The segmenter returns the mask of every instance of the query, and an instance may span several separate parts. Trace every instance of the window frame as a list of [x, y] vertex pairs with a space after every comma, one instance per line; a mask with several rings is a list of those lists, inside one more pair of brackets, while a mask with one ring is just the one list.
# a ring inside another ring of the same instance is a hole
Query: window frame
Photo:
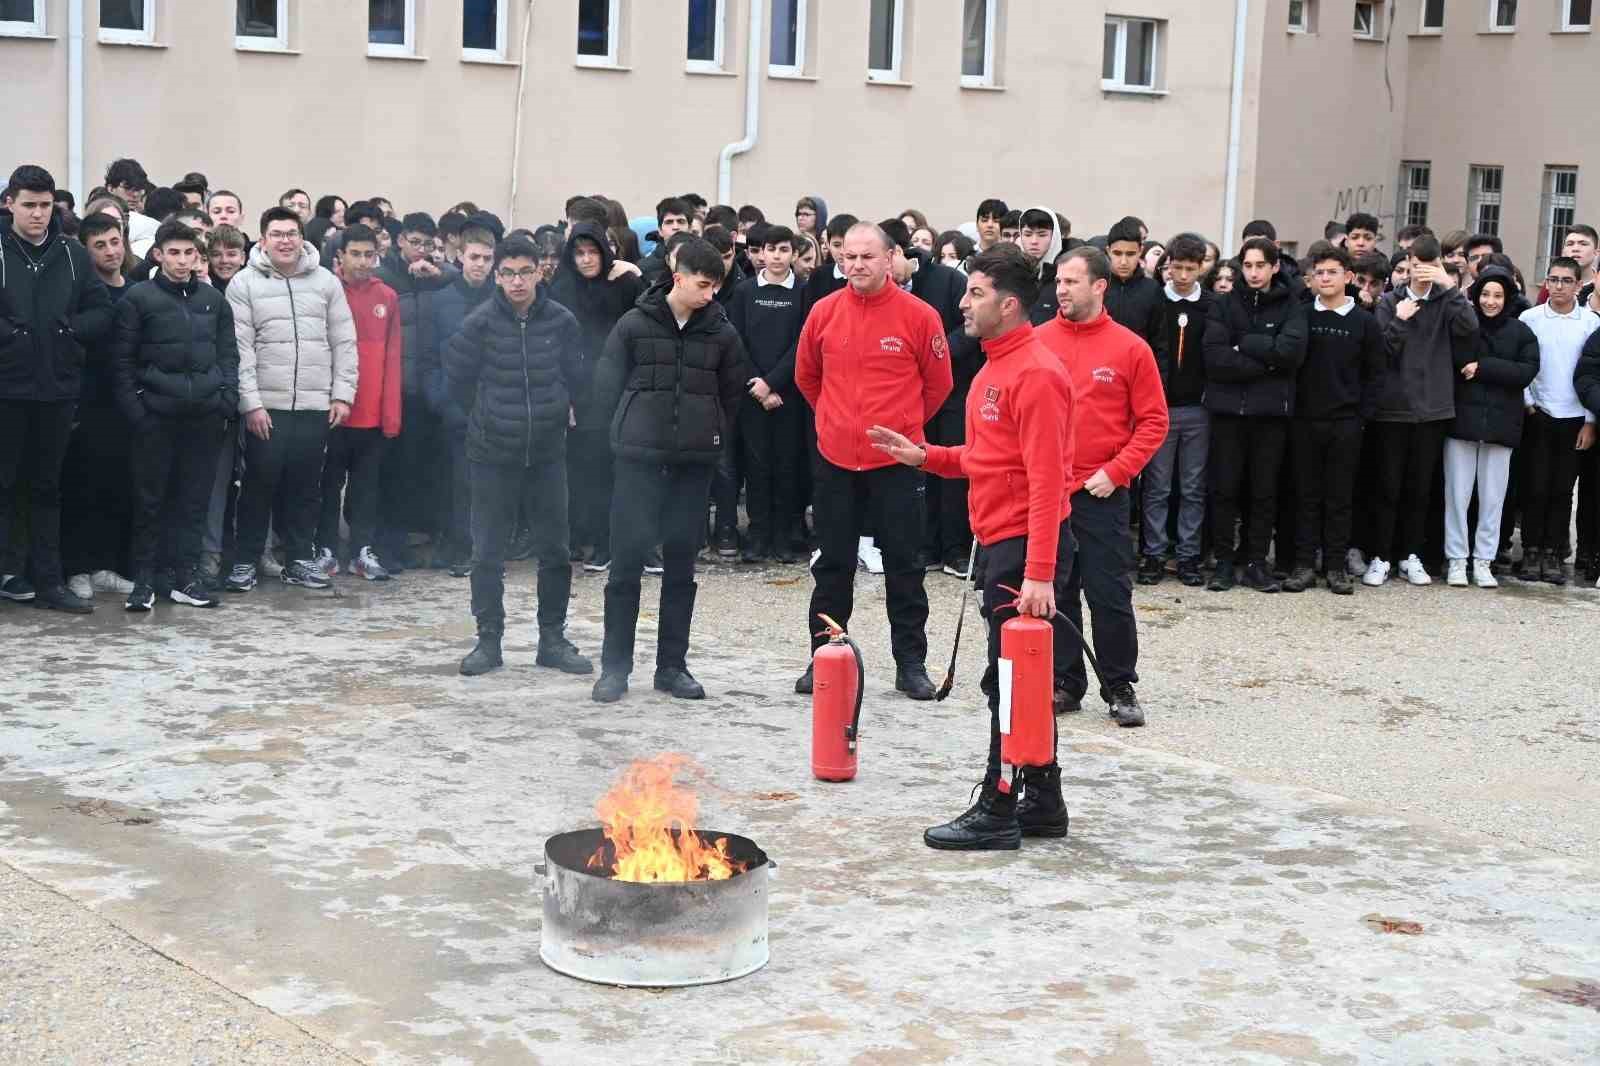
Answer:
[[1502, 24], [1498, 21], [1501, 5], [1506, 0], [1487, 0], [1487, 11], [1486, 32], [1500, 34], [1517, 32], [1518, 7], [1515, 0], [1512, 0], [1511, 20], [1510, 24]]
[[[588, 54], [578, 51], [578, 41], [574, 41], [575, 66], [598, 68], [615, 68], [620, 66], [621, 7], [623, 0], [604, 0], [607, 6], [607, 26], [606, 35], [607, 51], [603, 54]], [[578, 30], [581, 34], [581, 11]]]
[[1289, 7], [1290, 16], [1287, 25], [1287, 32], [1292, 34], [1305, 35], [1314, 33], [1313, 0], [1297, 0], [1301, 5], [1300, 12], [1300, 20], [1297, 22], [1292, 19], [1293, 5], [1296, 0], [1290, 0]]
[[878, 0], [867, 0], [869, 54], [867, 62], [867, 80], [875, 82], [901, 82], [904, 69], [904, 31], [906, 0], [883, 0], [893, 4], [894, 17], [891, 36], [892, 66], [888, 68], [876, 68], [872, 66], [871, 45], [871, 22], [873, 14], [873, 4]]
[[788, 0], [795, 6], [796, 22], [793, 45], [795, 62], [791, 64], [783, 64], [773, 61], [772, 34], [777, 30], [776, 11], [777, 0], [770, 0], [768, 7], [769, 24], [767, 73], [769, 77], [782, 78], [800, 78], [805, 76], [806, 56], [807, 20], [809, 16], [809, 0]]
[[48, 0], [32, 0], [33, 8], [33, 20], [10, 20], [0, 21], [0, 37], [46, 37]]
[[1442, 35], [1445, 27], [1446, 4], [1440, 0], [1439, 11], [1439, 23], [1430, 25], [1427, 21], [1429, 0], [1422, 0], [1419, 4], [1418, 25], [1418, 33], [1422, 35]]
[[372, 29], [369, 0], [367, 56], [378, 58], [417, 58], [416, 0], [404, 0], [403, 31], [403, 40], [401, 44], [373, 43], [370, 38]]
[[[492, 49], [475, 48], [467, 46], [465, 38], [465, 25], [464, 20], [462, 27], [462, 56], [463, 61], [501, 63], [507, 60], [509, 28], [509, 0], [494, 0], [496, 7], [495, 24], [496, 46]], [[465, 19], [465, 7], [463, 3], [463, 20]]]
[[1366, 9], [1369, 15], [1368, 28], [1364, 31], [1354, 24], [1353, 16], [1352, 35], [1356, 40], [1377, 41], [1383, 39], [1379, 31], [1381, 19], [1382, 0], [1356, 0], [1353, 8], [1354, 16], [1358, 16], [1362, 9]]
[[1591, 32], [1593, 28], [1594, 11], [1591, 5], [1589, 22], [1574, 23], [1571, 18], [1573, 4], [1573, 0], [1560, 0], [1560, 32], [1569, 33], [1578, 33]]
[[[1408, 225], [1428, 225], [1428, 215], [1431, 204], [1431, 160], [1402, 160], [1400, 164], [1400, 174], [1397, 182], [1398, 196], [1395, 225], [1397, 230]], [[1423, 168], [1427, 170], [1427, 182], [1424, 186], [1413, 183], [1414, 171]], [[1413, 219], [1411, 208], [1416, 205], [1421, 205], [1420, 217]]]
[[[1536, 276], [1541, 278], [1547, 273], [1549, 262], [1560, 254], [1560, 246], [1576, 221], [1577, 185], [1580, 167], [1574, 165], [1545, 165], [1543, 173], [1540, 198], [1539, 237], [1536, 259]], [[1572, 176], [1572, 193], [1560, 193], [1556, 188], [1559, 179], [1567, 175]], [[1557, 211], [1565, 211], [1570, 216], [1558, 226], [1555, 217]]]
[[[1163, 20], [1142, 17], [1113, 15], [1107, 14], [1104, 20], [1105, 24], [1117, 24], [1117, 31], [1112, 78], [1101, 77], [1101, 90], [1107, 92], [1161, 94], [1166, 91], [1161, 79], [1161, 61], [1164, 44]], [[1136, 23], [1149, 23], [1152, 27], [1152, 39], [1150, 73], [1149, 85], [1128, 82], [1126, 69], [1129, 32], [1127, 27]]]
[[[1505, 169], [1503, 165], [1486, 165], [1470, 164], [1467, 200], [1467, 223], [1465, 227], [1470, 233], [1483, 233], [1499, 236], [1503, 218], [1504, 197], [1503, 186]], [[1493, 225], [1484, 225], [1483, 207], [1496, 207]], [[1491, 173], [1496, 174], [1496, 188], [1492, 193], [1486, 189], [1487, 178]]]
[[[129, 30], [117, 28], [108, 28], [97, 21], [97, 40], [104, 44], [147, 45], [155, 43], [156, 7], [156, 0], [142, 0], [144, 29], [138, 30]], [[102, 9], [105, 0], [101, 0]], [[103, 17], [103, 11], [98, 17]]]
[[[966, 88], [991, 88], [997, 84], [996, 67], [996, 36], [998, 25], [998, 9], [1000, 0], [975, 0], [984, 4], [984, 49], [983, 60], [984, 70], [982, 74], [972, 75], [966, 73], [964, 67], [965, 41], [962, 42], [962, 69], [959, 83]], [[966, 24], [966, 9], [964, 0], [960, 15], [964, 32]]]
[[274, 52], [289, 52], [289, 5], [292, 0], [275, 0], [276, 33], [273, 37], [242, 35], [237, 32], [238, 6], [245, 0], [235, 0], [235, 20], [236, 28], [234, 36], [235, 49], [241, 51]]
[[687, 0], [685, 8], [686, 21], [685, 54], [685, 71], [692, 73], [705, 73], [718, 74], [727, 72], [726, 59], [727, 16], [728, 10], [727, 0], [705, 0], [713, 5], [712, 19], [713, 35], [713, 56], [710, 60], [689, 58], [687, 54], [688, 49], [687, 30], [688, 19], [695, 0]]

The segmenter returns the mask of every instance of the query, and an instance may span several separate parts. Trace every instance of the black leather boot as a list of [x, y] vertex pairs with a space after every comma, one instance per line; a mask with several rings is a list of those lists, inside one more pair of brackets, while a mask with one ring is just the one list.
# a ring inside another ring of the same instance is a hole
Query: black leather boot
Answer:
[[934, 700], [937, 691], [922, 663], [910, 663], [897, 665], [895, 689], [906, 694], [910, 699], [921, 701]]
[[590, 659], [582, 655], [574, 644], [565, 638], [562, 626], [541, 630], [535, 665], [554, 668], [569, 674], [585, 675], [593, 673], [593, 665]]
[[1046, 768], [1028, 768], [1023, 771], [1024, 792], [1016, 807], [1016, 817], [1022, 836], [1056, 838], [1065, 837], [1068, 833], [1069, 819], [1060, 784], [1061, 769], [1057, 766]]
[[502, 631], [497, 629], [480, 629], [477, 643], [474, 648], [462, 661], [459, 668], [460, 674], [464, 676], [479, 676], [501, 667], [503, 663], [501, 644]]
[[1017, 816], [1017, 801], [1014, 793], [1002, 793], [995, 782], [982, 783], [977, 801], [966, 812], [949, 822], [927, 829], [924, 835], [925, 844], [931, 848], [942, 850], [1015, 850], [1020, 847], [1021, 831]]

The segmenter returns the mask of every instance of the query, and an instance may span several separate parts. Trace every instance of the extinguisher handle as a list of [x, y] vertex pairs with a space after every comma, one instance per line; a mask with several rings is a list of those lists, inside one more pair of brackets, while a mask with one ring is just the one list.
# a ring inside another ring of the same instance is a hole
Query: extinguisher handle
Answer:
[[[1050, 622], [1059, 621], [1065, 624], [1075, 637], [1083, 653], [1093, 668], [1099, 681], [1105, 686], [1105, 677], [1091, 647], [1082, 630], [1057, 608], [1051, 613]], [[996, 610], [1017, 610], [1019, 614], [1020, 590], [1000, 583], [998, 587], [1019, 597], [1010, 603], [997, 606]]]

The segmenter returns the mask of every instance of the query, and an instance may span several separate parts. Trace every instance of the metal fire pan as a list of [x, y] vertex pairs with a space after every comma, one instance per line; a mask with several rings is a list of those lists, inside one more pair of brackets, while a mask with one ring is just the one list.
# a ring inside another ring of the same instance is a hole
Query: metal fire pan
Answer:
[[545, 862], [535, 869], [544, 877], [540, 958], [555, 971], [587, 981], [621, 986], [672, 987], [715, 983], [747, 975], [768, 963], [768, 885], [776, 866], [754, 842], [742, 836], [705, 829], [695, 830], [707, 842], [726, 837], [731, 857], [748, 865], [747, 871], [725, 880], [646, 884], [618, 881], [586, 871], [587, 859], [607, 844], [600, 828], [558, 834], [545, 843]]

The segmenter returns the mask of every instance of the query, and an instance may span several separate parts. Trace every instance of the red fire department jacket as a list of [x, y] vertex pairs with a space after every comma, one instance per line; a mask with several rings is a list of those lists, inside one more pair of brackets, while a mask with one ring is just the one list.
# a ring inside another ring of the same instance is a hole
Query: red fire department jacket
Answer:
[[381, 428], [385, 437], [394, 438], [401, 432], [403, 393], [403, 336], [397, 297], [392, 288], [374, 277], [362, 284], [343, 283], [356, 328], [358, 356], [358, 385], [347, 426], [360, 429]]
[[953, 386], [949, 355], [940, 317], [929, 305], [890, 282], [876, 293], [861, 298], [849, 285], [817, 302], [807, 317], [798, 344], [794, 379], [799, 390], [815, 411], [819, 452], [834, 466], [859, 471], [885, 467], [895, 460], [871, 446], [866, 430], [877, 424], [896, 430], [920, 445], [924, 440], [923, 425], [937, 412]]
[[952, 447], [926, 445], [926, 470], [946, 478], [967, 477], [970, 525], [980, 544], [986, 545], [1017, 536], [1028, 536], [1024, 576], [1031, 580], [1054, 580], [1060, 526], [1071, 514], [1066, 475], [1073, 465], [1075, 407], [1072, 388], [1056, 356], [1038, 342], [1034, 328], [1024, 324], [983, 345], [987, 361], [972, 383], [966, 406], [966, 444]]
[[1075, 456], [1069, 479], [1069, 491], [1076, 492], [1103, 467], [1115, 485], [1126, 488], [1164, 442], [1169, 428], [1169, 416], [1159, 370], [1148, 343], [1103, 312], [1098, 318], [1080, 325], [1057, 316], [1037, 330], [1039, 342], [1058, 356], [1071, 382], [1076, 405], [1074, 422]]

